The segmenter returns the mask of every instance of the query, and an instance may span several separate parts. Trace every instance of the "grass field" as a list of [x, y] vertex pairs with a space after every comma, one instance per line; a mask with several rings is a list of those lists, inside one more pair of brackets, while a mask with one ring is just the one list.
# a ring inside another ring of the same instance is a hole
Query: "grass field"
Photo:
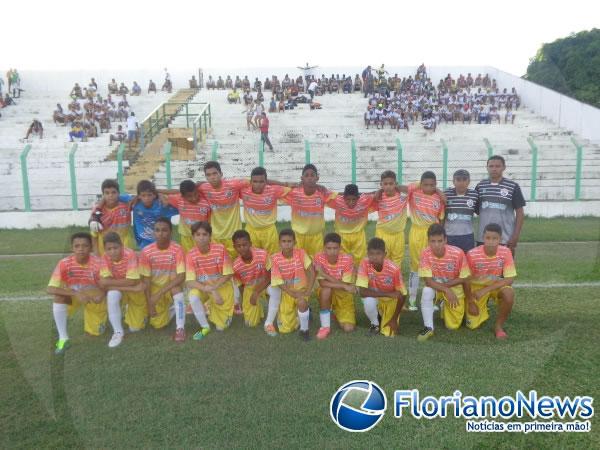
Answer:
[[[420, 313], [402, 313], [400, 336], [392, 339], [366, 336], [367, 319], [358, 307], [358, 331], [346, 336], [336, 327], [328, 340], [303, 343], [294, 335], [269, 338], [259, 329], [246, 329], [238, 317], [225, 333], [213, 333], [200, 343], [190, 340], [179, 346], [170, 341], [171, 330], [147, 330], [127, 337], [122, 346], [111, 351], [106, 346], [109, 336], [94, 339], [83, 334], [81, 313], [68, 323], [74, 347], [59, 359], [52, 354], [55, 333], [49, 301], [42, 293], [59, 255], [0, 258], [0, 388], [0, 448], [71, 447], [110, 448], [300, 448], [600, 448], [597, 418], [593, 418], [591, 433], [536, 434], [466, 433], [464, 419], [393, 419], [391, 405], [381, 423], [366, 434], [351, 434], [338, 429], [331, 421], [328, 410], [330, 398], [340, 385], [353, 379], [375, 380], [387, 393], [389, 403], [394, 389], [420, 389], [422, 395], [451, 395], [457, 388], [467, 395], [514, 395], [515, 391], [536, 389], [541, 395], [600, 395], [598, 372], [600, 365], [600, 315], [598, 287], [592, 284], [599, 281], [598, 242], [560, 243], [543, 240], [566, 241], [575, 234], [585, 241], [598, 240], [598, 220], [565, 220], [528, 222], [517, 255], [518, 282], [516, 306], [506, 328], [511, 338], [506, 342], [496, 342], [488, 322], [481, 330], [449, 332], [438, 319], [435, 338], [422, 345], [415, 338], [422, 325]], [[64, 252], [69, 230], [2, 233], [2, 253], [36, 253], [35, 238], [46, 252]], [[311, 334], [318, 328], [318, 313], [312, 308]], [[188, 316], [188, 333], [195, 331], [193, 316]]]

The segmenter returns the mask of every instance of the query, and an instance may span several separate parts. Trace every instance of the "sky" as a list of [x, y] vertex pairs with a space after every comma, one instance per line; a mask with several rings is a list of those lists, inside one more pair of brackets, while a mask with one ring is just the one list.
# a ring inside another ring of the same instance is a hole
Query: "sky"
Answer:
[[385, 64], [389, 66], [432, 65], [489, 65], [520, 76], [525, 73], [529, 60], [543, 44], [579, 31], [600, 27], [600, 2], [587, 0], [547, 1], [521, 1], [511, 0], [492, 2], [451, 0], [358, 2], [354, 0], [342, 2], [305, 2], [260, 0], [256, 1], [203, 1], [195, 2], [176, 0], [150, 2], [106, 0], [94, 3], [75, 1], [11, 2], [3, 7], [2, 45], [0, 49], [0, 69], [6, 71], [10, 66], [23, 70], [144, 69], [167, 67], [171, 70], [194, 68], [294, 67], [308, 63], [324, 66], [360, 66]]

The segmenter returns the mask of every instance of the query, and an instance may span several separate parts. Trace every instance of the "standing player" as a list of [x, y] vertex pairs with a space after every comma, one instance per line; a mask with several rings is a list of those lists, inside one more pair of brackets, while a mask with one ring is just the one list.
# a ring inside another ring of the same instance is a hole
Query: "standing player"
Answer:
[[308, 308], [308, 301], [313, 289], [315, 278], [313, 266], [310, 258], [302, 248], [294, 248], [296, 242], [294, 230], [284, 229], [279, 234], [279, 243], [281, 251], [271, 256], [272, 265], [271, 270], [271, 286], [276, 287], [281, 287], [282, 293], [278, 317], [279, 332], [288, 333], [295, 330], [300, 326], [300, 336], [304, 341], [309, 341], [309, 320], [310, 312]]
[[487, 304], [489, 299], [495, 299], [499, 305], [499, 309], [495, 325], [495, 334], [497, 339], [504, 339], [508, 337], [503, 328], [504, 324], [511, 312], [515, 299], [515, 295], [512, 285], [517, 274], [512, 254], [509, 248], [500, 244], [502, 239], [502, 228], [497, 224], [488, 224], [484, 229], [483, 236], [484, 244], [475, 248], [468, 252], [467, 257], [471, 272], [471, 277], [469, 281], [471, 293], [471, 301], [474, 306], [469, 305], [466, 324], [468, 328], [475, 329], [481, 326], [489, 317]]
[[[167, 326], [175, 314], [176, 320], [176, 331], [173, 338], [176, 342], [185, 342], [185, 319], [183, 285], [185, 278], [185, 262], [183, 250], [180, 245], [171, 240], [172, 225], [169, 219], [161, 217], [157, 219], [154, 228], [154, 242], [148, 245], [141, 251], [139, 261], [139, 270], [145, 285], [145, 292], [150, 325], [158, 329]], [[175, 312], [171, 307], [174, 302]]]
[[[386, 336], [395, 336], [398, 332], [400, 312], [405, 300], [406, 290], [403, 284], [400, 268], [386, 257], [385, 243], [382, 239], [375, 237], [369, 241], [367, 249], [367, 258], [363, 259], [359, 265], [356, 282], [363, 302], [365, 313], [371, 323], [369, 331], [371, 335], [382, 334]], [[383, 324], [380, 328], [380, 316]]]
[[331, 310], [333, 309], [341, 328], [347, 332], [353, 331], [356, 323], [354, 301], [354, 294], [358, 291], [354, 281], [354, 267], [352, 255], [340, 252], [342, 237], [336, 233], [328, 233], [324, 239], [324, 250], [315, 256], [314, 265], [320, 287], [319, 289], [320, 317], [321, 327], [317, 334], [317, 339], [324, 339], [330, 334], [331, 326]]
[[76, 233], [71, 236], [72, 255], [60, 260], [54, 270], [47, 288], [47, 293], [53, 297], [53, 314], [59, 337], [55, 347], [55, 355], [61, 355], [71, 346], [67, 330], [67, 318], [82, 305], [84, 306], [84, 331], [96, 337], [104, 332], [107, 316], [105, 293], [99, 286], [101, 259], [91, 254], [92, 248], [92, 236], [88, 233]]
[[325, 228], [324, 213], [324, 207], [329, 200], [335, 198], [336, 194], [318, 186], [318, 182], [319, 178], [317, 168], [312, 164], [306, 164], [302, 171], [301, 182], [301, 186], [293, 189], [284, 197], [284, 201], [290, 205], [291, 209], [291, 222], [298, 248], [303, 249], [311, 258], [323, 248], [323, 233]]
[[473, 219], [474, 213], [478, 211], [479, 205], [479, 194], [473, 189], [469, 188], [470, 179], [470, 175], [468, 171], [464, 169], [460, 169], [455, 172], [453, 176], [453, 181], [454, 187], [443, 191], [447, 201], [446, 206], [444, 226], [446, 231], [448, 244], [461, 248], [465, 253], [472, 249], [475, 245], [473, 227]]
[[193, 340], [200, 340], [209, 333], [210, 329], [206, 316], [204, 306], [201, 301], [207, 305], [209, 311], [208, 318], [215, 326], [217, 331], [224, 331], [231, 323], [233, 315], [234, 301], [233, 286], [231, 282], [233, 272], [231, 260], [225, 246], [211, 241], [212, 235], [212, 228], [208, 222], [199, 222], [192, 225], [192, 235], [196, 246], [186, 255], [186, 285], [190, 290], [189, 299], [193, 312], [202, 328], [194, 335]]
[[430, 225], [440, 222], [444, 217], [444, 203], [445, 199], [440, 191], [436, 187], [436, 176], [432, 171], [427, 171], [422, 174], [420, 183], [413, 183], [408, 186], [408, 202], [410, 210], [411, 227], [409, 234], [410, 267], [409, 284], [409, 310], [414, 311], [418, 310], [416, 303], [419, 280], [418, 269], [422, 251], [427, 247], [428, 243], [427, 231]]
[[327, 202], [327, 206], [335, 210], [335, 220], [334, 225], [335, 231], [341, 236], [341, 250], [342, 252], [353, 256], [356, 266], [366, 255], [366, 242], [365, 229], [368, 219], [368, 215], [375, 199], [375, 194], [360, 194], [357, 184], [349, 184], [345, 186], [343, 197], [339, 195]]
[[[265, 298], [265, 291], [270, 283], [271, 273], [270, 275], [271, 263], [267, 251], [263, 249], [254, 247], [249, 233], [245, 230], [237, 230], [233, 235], [232, 240], [238, 256], [233, 263], [234, 280], [239, 285], [245, 324], [252, 327], [256, 327], [264, 316], [263, 309], [261, 303]], [[278, 301], [275, 310], [275, 315], [279, 305]]]
[[99, 285], [107, 291], [107, 299], [108, 317], [113, 329], [113, 334], [108, 346], [112, 348], [119, 346], [124, 336], [122, 321], [122, 304], [127, 304], [125, 320], [132, 332], [138, 331], [144, 328], [147, 317], [147, 310], [146, 299], [144, 295], [144, 287], [140, 277], [137, 257], [134, 251], [124, 247], [118, 233], [110, 232], [103, 236], [103, 242], [105, 253], [102, 259]]
[[424, 341], [430, 338], [434, 333], [433, 317], [434, 313], [434, 301], [444, 301], [444, 306], [442, 310], [442, 315], [445, 325], [448, 329], [455, 330], [461, 326], [465, 313], [465, 297], [470, 298], [468, 279], [470, 272], [464, 252], [458, 247], [448, 245], [445, 229], [441, 224], [434, 224], [429, 227], [427, 234], [428, 238], [428, 247], [421, 253], [418, 275], [424, 279], [425, 284], [421, 296], [421, 311], [424, 324], [424, 328], [416, 338], [420, 341]]

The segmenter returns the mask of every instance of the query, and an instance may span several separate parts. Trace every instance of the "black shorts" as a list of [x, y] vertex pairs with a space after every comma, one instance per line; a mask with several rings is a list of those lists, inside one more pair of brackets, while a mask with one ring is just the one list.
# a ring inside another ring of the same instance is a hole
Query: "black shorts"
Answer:
[[466, 234], [468, 235], [447, 236], [447, 241], [449, 245], [455, 246], [460, 248], [466, 253], [475, 247], [475, 242], [473, 234]]

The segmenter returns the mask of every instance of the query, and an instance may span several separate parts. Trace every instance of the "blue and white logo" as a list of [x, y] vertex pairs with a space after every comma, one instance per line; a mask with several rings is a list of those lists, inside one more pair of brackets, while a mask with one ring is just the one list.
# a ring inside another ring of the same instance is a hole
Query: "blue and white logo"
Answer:
[[376, 383], [366, 380], [354, 380], [340, 387], [332, 397], [330, 404], [330, 414], [332, 419], [341, 429], [352, 432], [365, 432], [371, 429], [381, 420], [385, 413], [387, 406], [387, 399], [385, 393]]

